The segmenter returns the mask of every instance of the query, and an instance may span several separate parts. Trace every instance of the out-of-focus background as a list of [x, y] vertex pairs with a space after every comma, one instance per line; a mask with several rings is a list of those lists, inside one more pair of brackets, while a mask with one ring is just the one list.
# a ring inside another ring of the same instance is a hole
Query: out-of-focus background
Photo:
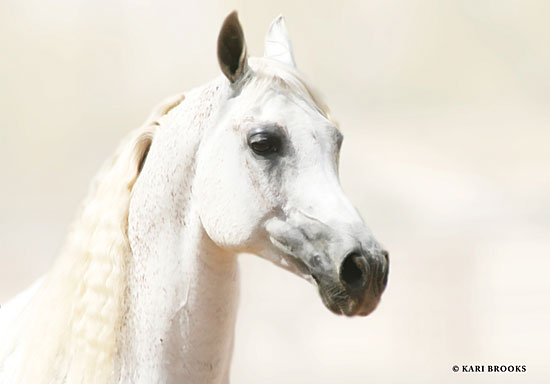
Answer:
[[[446, 1], [346, 0], [318, 2], [180, 1], [2, 0], [0, 8], [0, 303], [6, 300], [46, 271], [60, 248], [68, 226], [96, 171], [126, 133], [140, 125], [153, 105], [166, 96], [198, 86], [219, 74], [215, 52], [217, 33], [226, 13], [238, 9], [251, 55], [262, 55], [264, 35], [271, 20], [282, 12], [287, 20], [298, 66], [323, 93], [346, 137], [341, 156], [341, 182], [373, 231], [390, 251], [392, 264], [388, 288], [378, 309], [367, 318], [344, 319], [328, 312], [311, 285], [251, 255], [242, 255], [242, 294], [231, 380], [236, 383], [537, 383], [550, 381], [550, 23], [550, 2], [504, 0]], [[452, 373], [454, 365], [527, 365], [526, 373]]]

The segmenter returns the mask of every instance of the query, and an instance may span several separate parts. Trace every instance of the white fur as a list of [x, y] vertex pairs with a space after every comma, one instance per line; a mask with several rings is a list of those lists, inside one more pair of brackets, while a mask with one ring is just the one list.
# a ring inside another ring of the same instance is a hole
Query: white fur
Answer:
[[[228, 383], [238, 296], [238, 252], [255, 253], [311, 281], [312, 277], [299, 269], [266, 230], [268, 226], [281, 228], [280, 219], [340, 228], [339, 250], [330, 260], [337, 268], [343, 256], [357, 242], [353, 236], [364, 229], [363, 221], [340, 189], [337, 175], [338, 131], [329, 117], [328, 110], [295, 69], [290, 43], [282, 17], [271, 26], [266, 45], [267, 58], [249, 60], [244, 79], [232, 85], [223, 76], [182, 96], [177, 96], [158, 108], [142, 129], [135, 132], [100, 173], [70, 235], [63, 253], [38, 287], [12, 304], [10, 326], [2, 311], [0, 358], [0, 382], [45, 383]], [[280, 159], [279, 168], [273, 169], [247, 147], [246, 135], [252, 127], [276, 124], [285, 130], [292, 154]], [[152, 141], [142, 172], [137, 168]]]

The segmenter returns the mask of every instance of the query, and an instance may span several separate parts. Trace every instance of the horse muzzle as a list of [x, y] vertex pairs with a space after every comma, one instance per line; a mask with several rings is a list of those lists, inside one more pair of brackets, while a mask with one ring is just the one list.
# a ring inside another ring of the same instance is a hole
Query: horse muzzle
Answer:
[[366, 316], [375, 309], [387, 284], [389, 265], [388, 251], [378, 249], [375, 254], [369, 251], [355, 251], [345, 256], [336, 273], [313, 272], [312, 276], [317, 284], [320, 295], [326, 307], [336, 314], [343, 314], [347, 316]]
[[342, 225], [335, 224], [329, 225], [303, 214], [294, 213], [283, 219], [279, 218], [270, 219], [266, 224], [266, 229], [272, 242], [282, 253], [285, 260], [297, 274], [315, 282], [323, 302], [328, 309], [337, 314], [366, 316], [375, 309], [387, 284], [389, 268], [388, 252], [382, 248], [362, 223], [357, 223]]

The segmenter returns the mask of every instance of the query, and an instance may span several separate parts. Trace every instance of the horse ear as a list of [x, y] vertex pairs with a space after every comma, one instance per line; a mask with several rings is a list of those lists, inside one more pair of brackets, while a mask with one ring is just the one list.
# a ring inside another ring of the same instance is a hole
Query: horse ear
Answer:
[[247, 53], [243, 30], [238, 18], [237, 12], [235, 10], [226, 17], [219, 33], [217, 47], [217, 54], [220, 67], [225, 76], [233, 83], [237, 81], [243, 74], [247, 67]]
[[264, 57], [271, 58], [278, 61], [293, 67], [296, 67], [293, 53], [292, 46], [286, 26], [285, 20], [283, 16], [279, 15], [271, 24], [265, 39]]

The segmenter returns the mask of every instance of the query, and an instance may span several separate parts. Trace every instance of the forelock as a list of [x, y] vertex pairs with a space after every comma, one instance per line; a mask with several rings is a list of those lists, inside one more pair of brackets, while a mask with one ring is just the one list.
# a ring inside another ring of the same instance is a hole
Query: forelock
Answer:
[[262, 93], [274, 88], [280, 88], [287, 91], [303, 100], [319, 111], [324, 117], [332, 121], [330, 111], [328, 107], [324, 102], [317, 91], [306, 81], [301, 73], [295, 69], [272, 59], [264, 58], [249, 58], [249, 65], [252, 73], [246, 85], [247, 88], [252, 88], [254, 91]]

